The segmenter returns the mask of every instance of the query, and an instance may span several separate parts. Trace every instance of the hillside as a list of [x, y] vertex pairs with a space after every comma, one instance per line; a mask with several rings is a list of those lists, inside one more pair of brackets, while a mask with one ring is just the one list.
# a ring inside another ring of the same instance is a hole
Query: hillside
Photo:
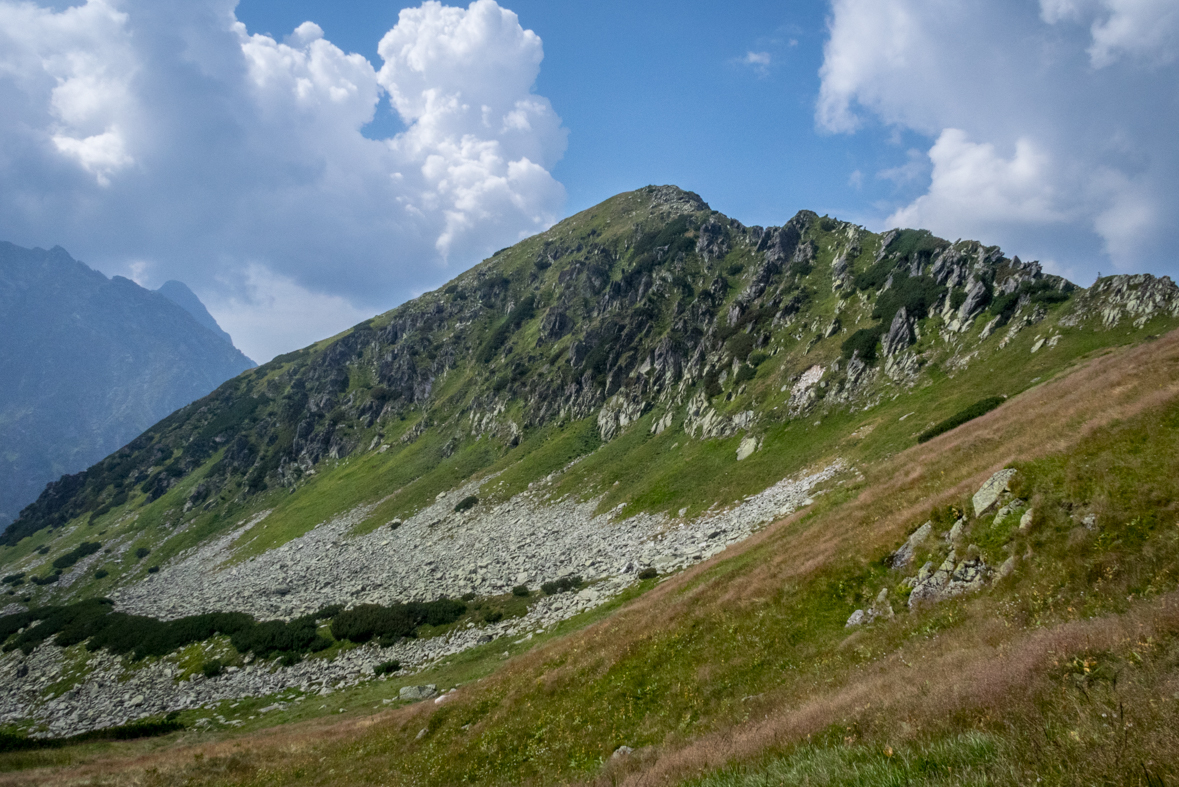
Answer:
[[[1122, 670], [1125, 698], [1155, 696], [1173, 681], [1177, 568], [1172, 511], [1179, 290], [1168, 278], [1109, 276], [1086, 290], [976, 241], [947, 242], [915, 229], [880, 234], [804, 211], [779, 228], [746, 227], [672, 186], [625, 193], [494, 256], [442, 288], [337, 336], [243, 374], [157, 424], [90, 470], [55, 483], [5, 533], [1, 557], [9, 586], [0, 719], [13, 733], [62, 736], [168, 717], [190, 728], [164, 745], [38, 754], [40, 764], [93, 763], [91, 775], [150, 769], [158, 783], [410, 783], [675, 783], [756, 784], [810, 763], [837, 777], [865, 764], [889, 779], [923, 761], [965, 769], [959, 783], [1018, 783], [1046, 768], [1075, 784], [1071, 763], [1093, 754], [1112, 780], [1130, 772], [1067, 693], [1081, 685], [1107, 711], [1118, 695], [1090, 674], [1090, 662]], [[1171, 774], [1152, 759], [1179, 751], [1167, 735], [1125, 740], [1134, 773]], [[1174, 710], [1145, 704], [1135, 710], [1140, 728], [1166, 730]], [[1060, 726], [1061, 748], [1037, 748], [1045, 724]], [[461, 685], [440, 703], [412, 701]], [[972, 771], [990, 758], [1006, 771]]]
[[121, 277], [110, 279], [77, 261], [60, 247], [47, 251], [0, 243], [0, 369], [0, 445], [0, 523], [10, 524], [25, 505], [33, 502], [49, 482], [82, 470], [121, 447], [168, 413], [204, 395], [253, 364], [244, 355], [174, 302]]

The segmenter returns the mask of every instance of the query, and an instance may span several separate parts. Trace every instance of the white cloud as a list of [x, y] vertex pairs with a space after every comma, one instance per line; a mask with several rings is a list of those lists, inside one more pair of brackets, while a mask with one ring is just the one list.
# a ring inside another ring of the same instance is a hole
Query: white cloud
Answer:
[[915, 149], [909, 149], [906, 154], [908, 160], [904, 164], [894, 167], [881, 170], [875, 175], [881, 179], [889, 180], [899, 186], [905, 185], [916, 181], [926, 175], [929, 170], [929, 157]]
[[928, 152], [878, 174], [897, 183], [923, 184], [923, 193], [893, 208], [886, 223], [927, 227], [947, 237], [975, 237], [1025, 256], [1051, 257], [1082, 275], [1101, 267], [1179, 273], [1173, 250], [1179, 243], [1179, 151], [1172, 141], [1179, 111], [1173, 87], [1179, 80], [1175, 61], [1177, 8], [1172, 0], [1041, 0], [1038, 7], [1014, 0], [833, 0], [815, 119], [819, 129], [832, 133], [882, 133], [916, 132], [932, 139]]
[[372, 312], [356, 308], [345, 297], [312, 291], [262, 265], [248, 263], [240, 275], [240, 281], [230, 291], [234, 294], [208, 303], [209, 311], [223, 328], [232, 336], [236, 345], [251, 359], [267, 359], [297, 347], [305, 346], [333, 335], [348, 327], [373, 316]]
[[1011, 158], [1002, 158], [991, 143], [973, 143], [961, 129], [945, 129], [928, 154], [933, 166], [932, 182], [927, 193], [896, 212], [885, 221], [891, 226], [920, 227], [953, 226], [956, 234], [966, 237], [982, 238], [997, 224], [1017, 223], [1030, 224], [1056, 224], [1068, 221], [1072, 217], [1060, 208], [1061, 199], [1053, 191], [1050, 174], [1053, 164], [1050, 157], [1027, 139], [1017, 140]]
[[1179, 53], [1179, 7], [1171, 0], [1041, 0], [1041, 19], [1050, 24], [1066, 21], [1090, 25], [1091, 43], [1087, 50], [1094, 68], [1107, 67], [1126, 55], [1150, 64], [1165, 64], [1174, 61]]
[[742, 64], [750, 67], [760, 76], [766, 76], [769, 71], [769, 67], [772, 62], [772, 57], [770, 53], [765, 51], [749, 51], [738, 61]]
[[[360, 314], [369, 316], [437, 283], [496, 249], [552, 224], [564, 203], [564, 189], [549, 173], [565, 150], [566, 132], [548, 100], [531, 92], [544, 54], [540, 39], [492, 0], [477, 0], [464, 10], [430, 2], [402, 11], [397, 25], [380, 40], [381, 68], [337, 48], [312, 21], [301, 25], [282, 41], [251, 33], [234, 17], [234, 0], [92, 0], [60, 12], [16, 0], [0, 0], [0, 212], [0, 238], [28, 245], [60, 245], [110, 273], [136, 270], [150, 281], [180, 278], [240, 327], [234, 337], [249, 344], [251, 332], [290, 336], [289, 345], [267, 339], [264, 346], [287, 350], [313, 339], [298, 312], [267, 305], [262, 288], [273, 285], [315, 307], [334, 333]], [[390, 100], [406, 131], [385, 140], [366, 139], [361, 132], [383, 100]]]

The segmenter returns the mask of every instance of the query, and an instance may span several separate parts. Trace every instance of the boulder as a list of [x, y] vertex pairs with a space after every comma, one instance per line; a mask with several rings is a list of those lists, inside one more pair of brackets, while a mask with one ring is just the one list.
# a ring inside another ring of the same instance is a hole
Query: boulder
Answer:
[[399, 699], [407, 701], [418, 701], [430, 698], [437, 694], [437, 687], [433, 683], [428, 685], [408, 686], [402, 687], [399, 692]]
[[911, 561], [917, 549], [932, 533], [932, 522], [927, 521], [909, 536], [906, 542], [891, 556], [889, 563], [892, 568], [899, 569], [906, 567]]
[[976, 516], [980, 515], [992, 506], [999, 498], [1002, 493], [1007, 490], [1009, 482], [1016, 475], [1016, 470], [1008, 468], [997, 472], [981, 486], [972, 499], [974, 511]]
[[751, 436], [746, 436], [741, 442], [737, 451], [737, 461], [741, 461], [747, 458], [760, 448], [761, 442], [759, 438]]

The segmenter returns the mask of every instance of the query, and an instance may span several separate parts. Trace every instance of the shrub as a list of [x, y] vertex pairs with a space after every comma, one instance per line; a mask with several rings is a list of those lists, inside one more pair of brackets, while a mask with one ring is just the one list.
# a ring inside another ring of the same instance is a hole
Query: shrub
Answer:
[[454, 510], [456, 513], [460, 513], [469, 510], [478, 504], [479, 500], [477, 496], [473, 495], [469, 495], [461, 500], [458, 504], [455, 505]]
[[726, 346], [730, 353], [736, 358], [743, 361], [747, 358], [753, 349], [754, 341], [754, 337], [748, 333], [738, 333], [726, 341]]
[[582, 576], [569, 576], [553, 581], [543, 583], [541, 587], [542, 591], [547, 595], [554, 595], [558, 593], [571, 591], [579, 589], [583, 584]]
[[735, 376], [735, 383], [738, 384], [751, 380], [756, 376], [756, 369], [748, 364], [743, 364], [738, 370]]
[[876, 358], [876, 348], [885, 329], [881, 324], [872, 327], [858, 330], [842, 343], [841, 349], [844, 358], [850, 358], [856, 355], [866, 363], [872, 363]]
[[217, 659], [213, 659], [203, 664], [202, 671], [206, 678], [214, 678], [221, 674], [223, 670], [223, 665], [221, 661]]
[[485, 609], [482, 613], [483, 620], [487, 623], [495, 623], [503, 619], [504, 616], [502, 611], [491, 609]]
[[159, 565], [154, 565], [150, 567], [147, 570], [149, 574], [153, 574], [158, 573], [159, 569]]
[[881, 321], [883, 325], [890, 325], [894, 316], [903, 306], [911, 318], [924, 319], [928, 314], [928, 309], [945, 288], [929, 276], [911, 277], [904, 271], [897, 271], [894, 275], [893, 286], [880, 295], [872, 314], [873, 318]]
[[989, 397], [975, 403], [933, 426], [920, 434], [918, 438], [918, 443], [924, 443], [939, 435], [951, 430], [968, 421], [981, 416], [996, 408], [1006, 400], [1002, 397]]
[[398, 520], [395, 520], [389, 523], [389, 530], [397, 530], [402, 524], [402, 522]]
[[469, 602], [474, 600], [477, 595], [475, 592], [472, 591], [465, 593], [461, 596], [461, 600], [465, 602]]
[[141, 546], [136, 549], [134, 554], [137, 559], [141, 559], [145, 557], [149, 554], [151, 550], [149, 548]]
[[109, 572], [104, 568], [99, 568], [94, 574], [95, 579], [102, 579], [108, 576]]
[[4, 584], [17, 585], [21, 583], [25, 576], [25, 572], [19, 572], [17, 573], [8, 575], [0, 579], [0, 583]]
[[35, 584], [42, 586], [57, 582], [60, 575], [55, 573], [44, 577], [30, 577], [31, 581]]
[[49, 553], [50, 549], [49, 545], [43, 545], [36, 550], [37, 554], [45, 555]]
[[750, 354], [746, 361], [753, 367], [758, 367], [770, 357], [766, 352], [757, 351]]
[[331, 604], [324, 607], [316, 613], [314, 613], [315, 620], [331, 619], [345, 610], [342, 604]]
[[400, 662], [396, 660], [390, 660], [374, 666], [373, 670], [374, 676], [379, 676], [391, 674], [397, 672], [401, 667]]
[[476, 353], [476, 359], [480, 364], [485, 364], [491, 361], [512, 335], [523, 323], [533, 318], [535, 314], [535, 297], [530, 293], [516, 305], [505, 320], [491, 332]]
[[719, 395], [723, 392], [723, 388], [719, 380], [719, 372], [716, 370], [711, 370], [706, 375], [704, 379], [704, 388], [706, 396], [711, 399]]
[[53, 561], [52, 565], [56, 568], [64, 569], [74, 565], [80, 559], [101, 550], [101, 544], [97, 542], [84, 542], [73, 550], [60, 556]]
[[335, 638], [360, 643], [376, 638], [383, 643], [391, 644], [401, 637], [412, 637], [420, 625], [445, 625], [458, 619], [467, 609], [466, 604], [456, 600], [441, 599], [433, 602], [421, 603], [397, 604], [387, 607], [374, 604], [364, 604], [336, 615], [332, 620], [331, 631]]
[[639, 572], [638, 577], [641, 580], [653, 579], [658, 577], [658, 571], [653, 567], [648, 567]]
[[512, 595], [518, 597], [527, 597], [530, 595], [530, 591], [526, 585], [518, 585], [512, 589]]

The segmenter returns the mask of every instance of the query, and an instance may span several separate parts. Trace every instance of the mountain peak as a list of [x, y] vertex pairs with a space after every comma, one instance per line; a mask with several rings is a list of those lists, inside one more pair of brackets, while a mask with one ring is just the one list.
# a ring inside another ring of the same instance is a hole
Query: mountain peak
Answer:
[[231, 336], [221, 328], [200, 299], [187, 285], [177, 280], [168, 280], [156, 292], [162, 295], [191, 314], [198, 323], [208, 329], [228, 343], [233, 344]]

